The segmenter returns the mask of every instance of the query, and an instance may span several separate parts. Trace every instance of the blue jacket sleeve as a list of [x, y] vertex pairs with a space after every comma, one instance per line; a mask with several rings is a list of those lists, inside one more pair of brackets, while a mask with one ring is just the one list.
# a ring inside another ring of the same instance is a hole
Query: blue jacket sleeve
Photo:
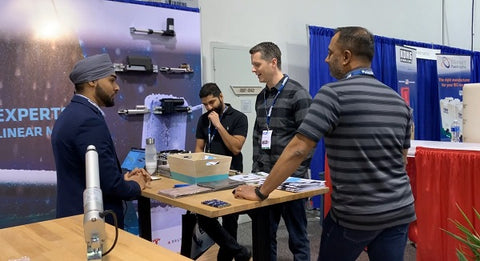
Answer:
[[130, 200], [140, 195], [141, 189], [139, 185], [134, 181], [125, 181], [121, 169], [115, 150], [115, 148], [108, 127], [103, 119], [99, 118], [92, 118], [80, 127], [76, 141], [78, 141], [77, 148], [81, 148], [85, 151], [79, 154], [85, 156], [86, 148], [90, 145], [94, 145], [98, 153], [99, 162], [100, 184], [104, 198], [113, 198], [126, 200]]

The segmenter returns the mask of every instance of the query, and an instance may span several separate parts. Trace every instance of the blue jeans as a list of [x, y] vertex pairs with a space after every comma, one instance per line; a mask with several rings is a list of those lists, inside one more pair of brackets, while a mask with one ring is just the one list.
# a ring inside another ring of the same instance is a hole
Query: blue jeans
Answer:
[[307, 220], [305, 207], [306, 199], [300, 199], [298, 200], [290, 201], [272, 206], [270, 212], [270, 227], [272, 244], [271, 245], [271, 260], [277, 260], [277, 244], [276, 235], [281, 216], [285, 223], [289, 236], [289, 248], [293, 255], [294, 261], [305, 261], [310, 260], [310, 246], [307, 229]]
[[409, 224], [403, 224], [380, 230], [366, 231], [349, 229], [341, 226], [334, 222], [329, 213], [323, 223], [323, 229], [321, 239], [320, 252], [318, 258], [319, 261], [327, 261], [331, 260], [338, 261], [354, 261], [366, 247], [370, 261], [381, 261], [385, 260], [394, 261], [403, 261], [404, 254], [407, 238]]

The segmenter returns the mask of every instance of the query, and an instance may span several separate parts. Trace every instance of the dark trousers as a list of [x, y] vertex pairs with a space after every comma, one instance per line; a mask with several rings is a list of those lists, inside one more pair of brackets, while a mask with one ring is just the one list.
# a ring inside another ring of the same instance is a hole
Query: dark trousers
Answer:
[[284, 203], [278, 204], [271, 207], [270, 214], [271, 244], [271, 260], [277, 260], [277, 244], [276, 235], [281, 216], [285, 223], [289, 236], [289, 248], [293, 255], [294, 261], [306, 261], [310, 260], [310, 246], [307, 229], [307, 220], [305, 207], [306, 199], [301, 199], [292, 201]]
[[220, 246], [220, 248], [217, 256], [217, 260], [222, 261], [231, 261], [235, 255], [241, 251], [243, 247], [237, 243], [238, 214], [230, 214], [222, 217], [222, 226], [216, 218], [211, 218], [201, 215], [197, 215], [198, 223], [203, 230], [209, 235], [212, 240]]

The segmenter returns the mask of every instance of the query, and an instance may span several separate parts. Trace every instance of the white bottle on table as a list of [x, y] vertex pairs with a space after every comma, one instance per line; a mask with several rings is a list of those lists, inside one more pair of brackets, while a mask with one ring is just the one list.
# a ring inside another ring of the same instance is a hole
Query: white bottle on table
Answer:
[[145, 156], [145, 168], [150, 175], [154, 174], [156, 172], [157, 168], [157, 154], [155, 144], [155, 139], [153, 138], [148, 138], [146, 139]]
[[451, 142], [460, 142], [460, 126], [459, 121], [455, 118], [452, 123], [451, 126], [450, 130], [451, 134]]
[[[451, 137], [451, 142], [456, 142], [456, 143], [460, 142], [460, 123], [459, 119], [458, 106], [457, 107], [455, 103], [454, 105], [453, 108], [453, 120], [450, 127]], [[457, 103], [460, 101], [457, 99], [453, 100]]]

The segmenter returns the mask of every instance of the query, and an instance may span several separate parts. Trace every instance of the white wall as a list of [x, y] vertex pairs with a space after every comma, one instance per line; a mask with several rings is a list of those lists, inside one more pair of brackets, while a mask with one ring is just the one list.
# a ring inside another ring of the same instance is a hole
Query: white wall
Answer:
[[[307, 25], [314, 25], [332, 28], [349, 25], [359, 25], [365, 27], [377, 35], [415, 41], [447, 45], [470, 50], [471, 34], [471, 1], [444, 0], [445, 9], [442, 8], [442, 1], [436, 0], [406, 0], [400, 1], [366, 0], [361, 1], [349, 0], [303, 0], [299, 1], [283, 0], [199, 0], [201, 19], [202, 54], [203, 72], [203, 82], [212, 81], [212, 70], [210, 42], [220, 42], [233, 45], [250, 47], [259, 42], [268, 40], [277, 43], [283, 52], [283, 71], [299, 81], [308, 89], [308, 74], [309, 54]], [[476, 37], [473, 50], [480, 50], [480, 39]], [[480, 19], [475, 18], [475, 24], [479, 24]], [[479, 9], [477, 3], [474, 9]], [[445, 26], [441, 27], [443, 19]]]
[[[309, 54], [308, 25], [313, 25], [332, 28], [351, 25], [358, 25], [368, 28], [373, 34], [388, 37], [429, 43], [446, 45], [471, 50], [471, 0], [405, 0], [401, 1], [369, 0], [255, 0], [199, 0], [201, 23], [202, 79], [204, 83], [218, 80], [224, 85], [229, 80], [221, 79], [216, 79], [212, 62], [212, 42], [221, 43], [226, 45], [247, 47], [247, 50], [254, 45], [262, 41], [272, 41], [278, 44], [282, 52], [282, 65], [283, 72], [300, 82], [305, 88], [309, 89]], [[243, 72], [239, 63], [245, 62], [233, 59], [231, 63], [236, 63], [235, 68], [236, 72], [231, 84], [243, 84], [238, 81], [239, 77], [247, 82], [251, 72], [251, 66], [247, 62]], [[243, 149], [245, 169], [250, 169], [252, 140], [249, 134]], [[480, 42], [477, 36], [474, 50], [480, 50]], [[245, 59], [250, 59], [249, 52], [245, 50]], [[255, 117], [254, 113], [247, 113], [247, 117]], [[475, 25], [479, 23], [480, 19], [476, 19]], [[324, 56], [317, 58], [323, 60]]]

